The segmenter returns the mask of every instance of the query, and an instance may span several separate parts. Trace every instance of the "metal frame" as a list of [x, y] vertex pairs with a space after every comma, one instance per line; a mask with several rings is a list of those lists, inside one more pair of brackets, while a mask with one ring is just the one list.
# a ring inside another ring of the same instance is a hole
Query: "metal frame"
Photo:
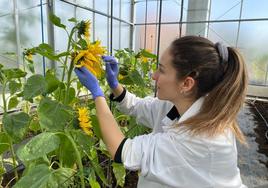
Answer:
[[[119, 18], [115, 17], [112, 12], [113, 3], [108, 7], [111, 12], [111, 14], [95, 10], [95, 0], [93, 0], [93, 8], [88, 7], [76, 4], [75, 2], [71, 2], [67, 0], [58, 0], [71, 5], [76, 9], [77, 7], [93, 12], [93, 25], [95, 25], [95, 14], [99, 14], [108, 18], [107, 27], [111, 29], [107, 31], [107, 41], [109, 48], [110, 53], [112, 54], [112, 46], [113, 30], [112, 28], [113, 20], [119, 21], [119, 35], [121, 35], [122, 22], [130, 26], [130, 48], [133, 49], [135, 48], [135, 26], [145, 26], [145, 37], [144, 45], [145, 49], [147, 44], [146, 45], [147, 38], [146, 34], [148, 25], [154, 25], [159, 28], [155, 31], [157, 37], [155, 38], [157, 46], [156, 51], [157, 55], [159, 56], [161, 29], [161, 24], [175, 24], [179, 25], [179, 32], [180, 37], [183, 24], [207, 23], [206, 29], [212, 23], [238, 22], [237, 34], [235, 44], [236, 48], [237, 47], [240, 34], [240, 27], [242, 22], [268, 21], [268, 18], [241, 19], [242, 15], [243, 5], [243, 0], [240, 0], [240, 10], [239, 19], [230, 19], [220, 20], [216, 19], [214, 20], [210, 20], [210, 11], [208, 20], [192, 21], [183, 21], [183, 8], [184, 0], [182, 0], [180, 20], [175, 22], [161, 22], [162, 6], [162, 2], [168, 0], [147, 0], [139, 1], [131, 0], [131, 18], [130, 22], [122, 19], [122, 1], [120, 0]], [[14, 15], [14, 21], [16, 36], [16, 48], [17, 54], [21, 54], [20, 43], [19, 13], [17, 5], [18, 0], [13, 0], [13, 13], [9, 13]], [[140, 2], [146, 2], [145, 23], [134, 23], [135, 11], [135, 4]], [[147, 22], [148, 10], [148, 1], [157, 1], [157, 14], [158, 22]], [[41, 16], [41, 23], [42, 33], [43, 33], [44, 29], [43, 20], [43, 5], [46, 5], [48, 16], [50, 12], [54, 12], [54, 0], [46, 0], [46, 3], [43, 3], [43, 0], [40, 0], [40, 4], [37, 6], [27, 8], [27, 9], [36, 7], [40, 6]], [[53, 25], [48, 22], [47, 25], [47, 31], [48, 35], [47, 38], [50, 45], [54, 48], [54, 34]], [[22, 60], [21, 55], [17, 55], [17, 65], [19, 68], [22, 64]], [[267, 87], [268, 71], [268, 65], [266, 68], [265, 84]], [[95, 29], [93, 29], [93, 38], [95, 41]], [[47, 60], [43, 59], [43, 65], [44, 67]], [[121, 47], [121, 40], [119, 37], [119, 47]], [[211, 0], [210, 2], [209, 11], [211, 10]], [[5, 16], [10, 14], [4, 14], [0, 16], [0, 17]], [[44, 42], [44, 38], [43, 34], [42, 35], [42, 42]], [[113, 2], [113, 0], [108, 0], [108, 5], [110, 1]], [[53, 65], [53, 63], [50, 64]]]

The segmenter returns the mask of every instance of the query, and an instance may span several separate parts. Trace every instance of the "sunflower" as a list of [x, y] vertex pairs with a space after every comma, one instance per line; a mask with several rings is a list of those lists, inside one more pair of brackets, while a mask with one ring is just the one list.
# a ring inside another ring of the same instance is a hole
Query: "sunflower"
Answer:
[[80, 67], [84, 66], [93, 74], [98, 78], [99, 78], [103, 75], [104, 71], [103, 72], [101, 61], [102, 63], [101, 56], [104, 55], [106, 53], [106, 49], [100, 45], [100, 41], [97, 41], [91, 44], [89, 43], [86, 50], [80, 50], [75, 56], [73, 61], [76, 67]]
[[80, 129], [81, 128], [87, 135], [92, 136], [93, 134], [92, 129], [92, 125], [89, 117], [89, 113], [87, 108], [85, 107], [80, 107], [82, 108], [78, 108], [78, 113], [79, 117], [78, 117]]
[[24, 54], [25, 59], [29, 61], [33, 61], [33, 56], [34, 54], [31, 49], [27, 49], [29, 50], [24, 51], [23, 56]]
[[90, 34], [89, 32], [90, 28], [90, 23], [91, 25], [90, 21], [81, 21], [78, 25], [78, 35], [80, 38], [83, 34], [84, 36], [87, 40], [89, 40]]

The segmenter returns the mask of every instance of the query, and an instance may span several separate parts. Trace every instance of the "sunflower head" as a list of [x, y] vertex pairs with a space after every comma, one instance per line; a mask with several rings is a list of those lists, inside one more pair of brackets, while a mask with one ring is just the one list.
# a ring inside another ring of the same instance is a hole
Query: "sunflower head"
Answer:
[[98, 78], [100, 78], [103, 76], [104, 72], [104, 71], [102, 68], [102, 61], [101, 56], [102, 56], [106, 53], [106, 49], [100, 45], [100, 41], [96, 41], [96, 42], [88, 44], [87, 49], [78, 51], [73, 54], [73, 62], [75, 65], [75, 67], [80, 67], [84, 66], [93, 74]]
[[84, 36], [86, 39], [89, 39], [90, 35], [89, 31], [90, 29], [90, 23], [91, 25], [90, 21], [80, 21], [82, 22], [78, 23], [78, 37]]
[[92, 125], [90, 120], [89, 113], [88, 109], [85, 107], [80, 107], [82, 108], [78, 108], [78, 115], [79, 125], [80, 127], [87, 135], [92, 136], [93, 134], [92, 129]]
[[33, 61], [33, 55], [35, 54], [32, 49], [25, 49], [24, 53], [23, 51], [23, 56], [24, 56], [26, 60], [31, 61]]

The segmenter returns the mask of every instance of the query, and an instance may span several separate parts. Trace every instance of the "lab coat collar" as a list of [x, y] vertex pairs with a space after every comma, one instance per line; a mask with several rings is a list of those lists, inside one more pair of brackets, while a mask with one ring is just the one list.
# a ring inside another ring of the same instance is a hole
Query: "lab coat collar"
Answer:
[[196, 100], [180, 118], [178, 122], [179, 123], [186, 120], [195, 115], [199, 112], [204, 102], [204, 97], [201, 97], [197, 100]]
[[199, 111], [203, 103], [204, 99], [204, 97], [201, 97], [193, 103], [189, 109], [181, 116], [180, 115], [177, 110], [177, 109], [174, 104], [174, 106], [171, 109], [167, 114], [163, 120], [162, 119], [163, 127], [164, 129], [173, 126], [176, 122], [176, 124], [181, 122], [197, 114]]
[[180, 118], [180, 116], [179, 112], [178, 112], [176, 107], [174, 106], [176, 105], [174, 105], [171, 110], [170, 110], [166, 116], [171, 120], [175, 120], [176, 118]]

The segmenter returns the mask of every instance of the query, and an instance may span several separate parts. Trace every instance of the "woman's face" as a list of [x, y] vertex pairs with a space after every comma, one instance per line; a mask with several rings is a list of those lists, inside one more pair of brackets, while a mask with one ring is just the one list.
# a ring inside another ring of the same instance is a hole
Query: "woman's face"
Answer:
[[173, 67], [171, 63], [172, 59], [172, 57], [169, 52], [169, 49], [167, 49], [162, 56], [157, 70], [158, 71], [154, 72], [152, 78], [156, 81], [157, 89], [157, 97], [162, 100], [164, 100], [175, 101], [180, 95], [180, 86], [181, 82], [177, 79], [176, 75], [176, 71]]

